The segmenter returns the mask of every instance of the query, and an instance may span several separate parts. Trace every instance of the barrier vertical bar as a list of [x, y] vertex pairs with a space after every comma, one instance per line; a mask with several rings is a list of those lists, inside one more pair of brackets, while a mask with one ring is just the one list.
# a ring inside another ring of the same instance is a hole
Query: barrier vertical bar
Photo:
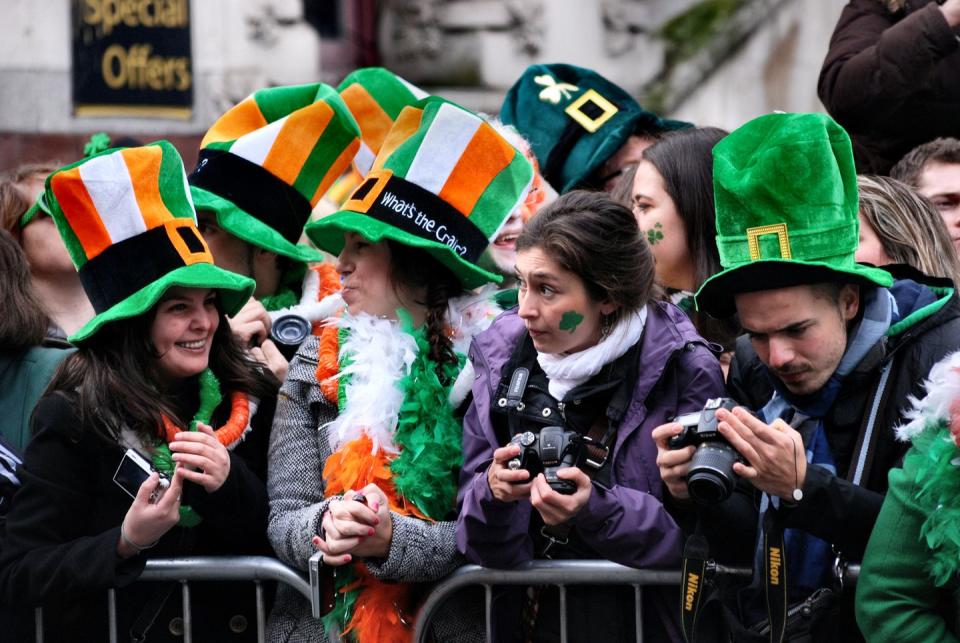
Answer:
[[566, 586], [558, 583], [559, 599], [560, 631], [560, 639], [561, 643], [567, 643], [568, 639], [566, 610], [567, 612], [566, 590]]
[[44, 639], [43, 624], [43, 607], [38, 607], [34, 609], [35, 631], [35, 639], [36, 643], [43, 643]]
[[108, 625], [109, 639], [110, 643], [118, 643], [118, 638], [117, 609], [116, 602], [116, 591], [114, 588], [110, 588], [107, 593], [108, 601]]
[[635, 583], [634, 587], [635, 593], [635, 640], [639, 643], [643, 643], [643, 606], [642, 602], [643, 596], [643, 589], [641, 585]]
[[193, 639], [192, 632], [192, 628], [193, 624], [190, 597], [190, 590], [188, 581], [181, 581], [182, 600], [184, 639], [184, 643], [192, 643]]
[[492, 641], [493, 622], [492, 599], [492, 585], [488, 584], [484, 584], [485, 596], [485, 619], [486, 635], [487, 641]]
[[256, 595], [257, 615], [257, 630], [258, 642], [263, 643], [265, 640], [265, 617], [264, 596], [262, 582], [256, 579], [255, 584]]

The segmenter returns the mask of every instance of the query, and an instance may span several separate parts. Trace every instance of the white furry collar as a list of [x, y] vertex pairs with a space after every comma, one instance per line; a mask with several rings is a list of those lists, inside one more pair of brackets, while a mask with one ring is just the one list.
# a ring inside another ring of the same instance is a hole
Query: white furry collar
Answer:
[[[404, 397], [398, 383], [408, 375], [418, 351], [414, 338], [401, 330], [399, 322], [363, 314], [355, 316], [345, 314], [340, 317], [328, 319], [326, 323], [350, 330], [340, 348], [340, 358], [347, 357], [349, 362], [335, 377], [350, 375], [345, 388], [346, 407], [339, 410], [338, 417], [330, 423], [331, 445], [334, 450], [366, 434], [372, 440], [375, 452], [381, 448], [390, 453], [399, 452], [393, 439]], [[451, 300], [448, 310], [448, 319], [452, 326], [454, 350], [459, 354], [465, 354], [474, 336], [488, 327], [500, 310], [492, 300], [488, 290], [477, 294]], [[460, 372], [450, 391], [449, 400], [453, 409], [465, 399], [473, 380], [473, 369], [469, 364]]]

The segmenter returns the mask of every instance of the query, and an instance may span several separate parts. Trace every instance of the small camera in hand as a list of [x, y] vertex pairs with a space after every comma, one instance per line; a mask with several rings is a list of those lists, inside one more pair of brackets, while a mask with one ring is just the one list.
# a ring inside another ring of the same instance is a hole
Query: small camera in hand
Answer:
[[538, 473], [543, 473], [550, 488], [560, 494], [571, 495], [576, 491], [575, 481], [557, 478], [557, 470], [564, 468], [578, 466], [584, 454], [586, 442], [582, 435], [574, 431], [569, 431], [559, 426], [543, 427], [537, 434], [530, 431], [519, 433], [512, 438], [511, 443], [519, 445], [521, 449], [520, 455], [508, 462], [508, 467], [513, 470], [527, 470], [530, 475], [527, 481], [532, 480]]
[[724, 501], [733, 493], [736, 477], [733, 471], [733, 463], [744, 460], [740, 455], [718, 431], [718, 424], [715, 414], [719, 408], [730, 410], [738, 406], [737, 402], [729, 398], [715, 398], [707, 401], [702, 411], [679, 416], [675, 420], [683, 425], [683, 431], [669, 440], [668, 444], [671, 449], [680, 449], [689, 446], [696, 446], [696, 450], [691, 460], [687, 477], [687, 482], [690, 495], [694, 500], [703, 504], [714, 504]]

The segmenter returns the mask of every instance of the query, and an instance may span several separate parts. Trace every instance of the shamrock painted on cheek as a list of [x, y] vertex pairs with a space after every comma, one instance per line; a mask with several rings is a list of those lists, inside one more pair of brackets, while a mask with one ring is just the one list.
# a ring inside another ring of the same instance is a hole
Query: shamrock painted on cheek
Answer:
[[571, 310], [563, 313], [559, 326], [559, 330], [567, 331], [572, 334], [583, 320], [584, 316], [575, 311]]
[[647, 230], [647, 238], [648, 242], [651, 246], [655, 245], [664, 238], [662, 230], [662, 223], [657, 222], [652, 229]]

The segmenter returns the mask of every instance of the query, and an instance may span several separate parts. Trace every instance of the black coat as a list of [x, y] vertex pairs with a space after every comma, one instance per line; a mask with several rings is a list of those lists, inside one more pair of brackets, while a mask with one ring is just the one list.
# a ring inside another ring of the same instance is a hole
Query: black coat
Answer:
[[851, 0], [844, 9], [833, 34], [818, 82], [819, 96], [830, 115], [852, 135], [858, 173], [887, 174], [895, 163], [914, 147], [938, 137], [960, 137], [960, 44], [933, 0], [908, 0], [907, 9], [895, 14], [889, 12], [880, 0]]
[[[15, 497], [0, 546], [0, 601], [16, 613], [18, 639], [30, 641], [33, 606], [44, 605], [45, 642], [107, 640], [107, 588], [116, 588], [120, 640], [127, 640], [130, 627], [161, 583], [133, 583], [141, 573], [148, 558], [186, 555], [267, 554], [270, 550], [265, 537], [268, 507], [265, 485], [265, 458], [274, 403], [265, 404], [255, 416], [253, 430], [231, 454], [231, 470], [222, 488], [210, 495], [194, 483], [184, 482], [183, 502], [194, 507], [204, 520], [193, 529], [176, 527], [166, 533], [155, 547], [124, 561], [116, 554], [121, 522], [133, 500], [112, 480], [125, 448], [78, 428], [77, 399], [58, 392], [39, 402], [34, 419], [34, 436], [26, 449], [20, 473], [22, 487]], [[227, 590], [210, 583], [192, 583], [195, 640], [250, 640], [255, 636], [256, 620], [253, 583], [241, 592], [234, 584]], [[164, 604], [147, 640], [183, 640], [170, 634], [171, 621], [181, 615], [180, 590], [176, 587]], [[229, 410], [227, 402], [214, 413], [214, 427], [222, 424]], [[245, 621], [244, 633], [232, 633], [229, 621], [234, 616], [234, 630]]]
[[[824, 429], [837, 466], [837, 476], [820, 467], [808, 467], [803, 490], [803, 500], [797, 507], [783, 512], [785, 527], [801, 529], [834, 545], [847, 560], [856, 562], [861, 559], [884, 498], [889, 470], [900, 465], [909, 445], [895, 440], [894, 428], [905, 422], [904, 413], [909, 407], [909, 397], [922, 395], [924, 381], [933, 365], [946, 355], [960, 349], [960, 301], [954, 292], [941, 307], [927, 317], [919, 313], [915, 321], [879, 342], [845, 379], [836, 400], [824, 418]], [[752, 567], [756, 544], [761, 493], [741, 479], [733, 496], [722, 504], [703, 508], [700, 513], [712, 556], [721, 562], [737, 566]], [[753, 350], [746, 336], [738, 342], [728, 381], [730, 395], [749, 408], [759, 410], [771, 398], [773, 388], [766, 370]], [[869, 453], [862, 486], [855, 486], [846, 479], [878, 385], [882, 369], [891, 359], [893, 363], [884, 396], [875, 421], [875, 447]], [[840, 641], [857, 640], [859, 633], [855, 625], [850, 591], [840, 619], [830, 625]], [[890, 268], [896, 274], [942, 286], [949, 284], [949, 280], [922, 278], [915, 272], [899, 268]], [[908, 302], [899, 302], [903, 311]]]

